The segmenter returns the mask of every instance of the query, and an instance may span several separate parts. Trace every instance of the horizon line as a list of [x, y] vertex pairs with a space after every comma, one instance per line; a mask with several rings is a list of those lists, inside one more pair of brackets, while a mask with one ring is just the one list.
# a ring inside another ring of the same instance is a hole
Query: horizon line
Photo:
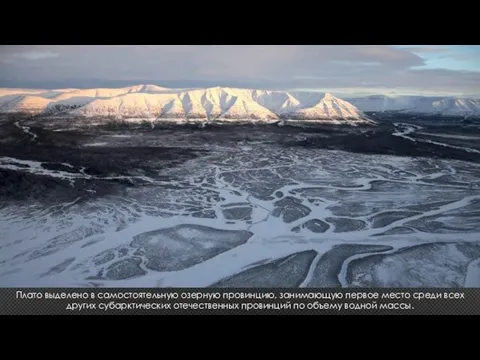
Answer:
[[[466, 97], [480, 99], [480, 94], [470, 94], [449, 92], [441, 93], [435, 93], [428, 91], [408, 91], [400, 89], [391, 88], [387, 88], [383, 91], [365, 88], [333, 88], [329, 89], [321, 88], [286, 88], [256, 87], [228, 85], [193, 86], [171, 87], [165, 86], [160, 83], [151, 82], [141, 83], [127, 82], [132, 85], [114, 86], [103, 85], [101, 86], [78, 86], [52, 87], [48, 86], [42, 87], [37, 85], [29, 86], [11, 86], [0, 84], [0, 89], [25, 90], [42, 90], [51, 91], [71, 89], [76, 90], [101, 89], [116, 89], [140, 86], [153, 86], [162, 87], [168, 90], [182, 90], [186, 91], [195, 89], [229, 88], [233, 89], [254, 90], [259, 90], [277, 92], [299, 92], [306, 93], [310, 92], [340, 94], [344, 96], [360, 97], [365, 96], [408, 96], [431, 97]], [[114, 81], [122, 82], [122, 80], [111, 80]], [[165, 81], [168, 82], [176, 82], [174, 81]]]

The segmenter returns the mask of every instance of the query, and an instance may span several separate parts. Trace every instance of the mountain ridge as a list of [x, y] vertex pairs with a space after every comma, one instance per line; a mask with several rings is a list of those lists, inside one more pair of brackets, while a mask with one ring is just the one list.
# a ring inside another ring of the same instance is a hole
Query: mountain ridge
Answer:
[[480, 116], [480, 99], [471, 98], [465, 97], [465, 98], [453, 96], [427, 96], [405, 95], [396, 96], [382, 95], [371, 95], [363, 97], [347, 97], [344, 99], [366, 112], [399, 112], [403, 114], [453, 116]]
[[224, 87], [214, 87], [195, 89], [172, 89], [150, 84], [142, 84], [121, 88], [63, 89], [48, 90], [38, 89], [16, 89], [0, 88], [0, 113], [25, 112], [42, 116], [103, 117], [113, 117], [119, 119], [141, 119], [150, 120], [173, 119], [202, 119], [208, 121], [220, 120], [227, 121], [244, 120], [263, 122], [274, 122], [288, 120], [298, 120], [343, 123], [358, 123], [371, 122], [366, 112], [387, 112], [392, 111], [409, 114], [468, 115], [480, 115], [480, 100], [470, 98], [378, 95], [359, 97], [335, 97], [332, 93], [265, 90]]
[[[170, 89], [152, 85], [139, 85], [130, 87], [115, 89], [102, 88], [94, 89], [73, 89], [69, 91], [52, 90], [43, 92], [39, 91], [26, 91], [23, 95], [16, 90], [13, 95], [4, 90], [4, 96], [0, 98], [0, 112], [27, 112], [44, 116], [103, 117], [113, 117], [119, 119], [141, 119], [150, 120], [173, 119], [200, 119], [208, 121], [220, 120], [229, 122], [240, 121], [275, 122], [284, 120], [335, 121], [343, 121], [347, 123], [356, 123], [371, 122], [364, 113], [351, 104], [334, 96], [330, 93], [316, 93], [313, 101], [301, 101], [289, 92], [223, 87], [213, 87], [201, 89]], [[2, 98], [7, 100], [1, 103]]]

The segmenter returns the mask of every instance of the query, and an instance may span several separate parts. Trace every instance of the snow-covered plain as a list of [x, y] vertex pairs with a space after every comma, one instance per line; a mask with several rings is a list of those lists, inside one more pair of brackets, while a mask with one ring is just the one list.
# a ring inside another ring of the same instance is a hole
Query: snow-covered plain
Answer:
[[[38, 201], [14, 204], [0, 208], [0, 286], [206, 287], [211, 286], [236, 287], [252, 286], [293, 287], [479, 287], [480, 283], [478, 260], [480, 256], [480, 164], [459, 161], [356, 154], [316, 149], [278, 147], [265, 144], [251, 144], [247, 146], [218, 147], [209, 154], [141, 179], [143, 186], [128, 187], [123, 194], [109, 194], [101, 197], [77, 198], [69, 202], [46, 206]], [[34, 173], [40, 176], [93, 179], [82, 171], [76, 173], [48, 170], [36, 162], [0, 157], [0, 168]], [[398, 127], [397, 135], [408, 136], [408, 127]], [[114, 141], [130, 141], [128, 137], [116, 136]]]
[[[418, 125], [399, 123], [395, 123], [396, 130], [393, 135], [402, 137], [409, 140], [413, 142], [418, 142], [416, 141], [422, 142], [429, 143], [440, 146], [461, 150], [468, 152], [480, 154], [480, 150], [470, 148], [463, 146], [456, 146], [443, 142], [424, 139], [413, 138], [407, 135], [420, 131], [424, 128]], [[443, 136], [451, 139], [455, 138], [455, 136]], [[464, 135], [463, 137], [460, 139], [465, 139]], [[426, 135], [431, 135], [430, 133]]]

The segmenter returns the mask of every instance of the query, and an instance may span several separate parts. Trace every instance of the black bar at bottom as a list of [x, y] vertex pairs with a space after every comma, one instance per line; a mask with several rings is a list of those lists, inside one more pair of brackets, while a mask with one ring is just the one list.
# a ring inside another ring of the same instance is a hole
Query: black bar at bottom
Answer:
[[480, 289], [313, 289], [213, 289], [161, 288], [129, 289], [51, 288], [0, 288], [0, 315], [178, 315], [207, 315], [211, 314], [252, 315], [429, 315], [480, 315]]

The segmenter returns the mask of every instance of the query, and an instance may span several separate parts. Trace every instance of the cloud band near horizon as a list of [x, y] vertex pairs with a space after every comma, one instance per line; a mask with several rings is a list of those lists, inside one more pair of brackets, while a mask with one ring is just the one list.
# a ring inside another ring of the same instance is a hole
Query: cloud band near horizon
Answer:
[[66, 45], [50, 46], [2, 45], [0, 49], [0, 87], [29, 87], [46, 88], [69, 87], [113, 87], [147, 83], [171, 87], [187, 87], [224, 86], [287, 90], [305, 89], [323, 91], [333, 91], [354, 94], [385, 93], [436, 95], [456, 95], [480, 97], [480, 46], [452, 45], [287, 45], [110, 45]]

